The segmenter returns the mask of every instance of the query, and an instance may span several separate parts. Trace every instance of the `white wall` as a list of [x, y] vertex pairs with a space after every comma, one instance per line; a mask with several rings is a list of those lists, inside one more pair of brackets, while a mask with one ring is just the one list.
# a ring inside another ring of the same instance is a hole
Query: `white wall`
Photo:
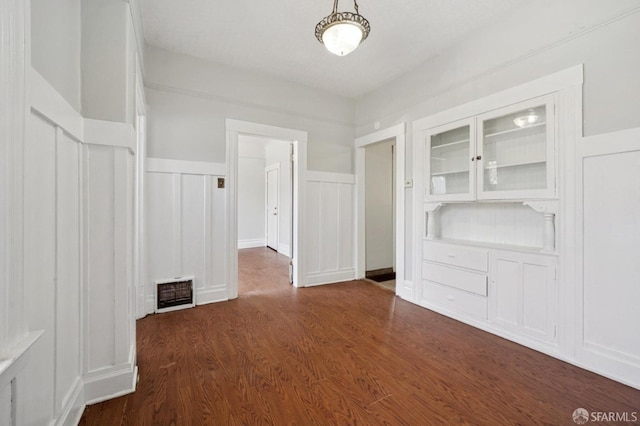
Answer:
[[238, 248], [244, 248], [265, 246], [265, 168], [266, 164], [265, 155], [265, 149], [266, 141], [240, 136], [238, 147]]
[[60, 0], [55, 2], [48, 0], [31, 0], [31, 64], [72, 106], [76, 111], [80, 111], [81, 85], [80, 67], [81, 41], [80, 35], [81, 5], [81, 0]]
[[199, 162], [182, 162], [148, 158], [147, 162], [146, 189], [146, 245], [148, 249], [147, 280], [146, 284], [147, 304], [147, 313], [154, 312], [154, 281], [169, 278], [191, 275], [195, 277], [194, 281], [196, 304], [203, 304], [228, 299], [228, 272], [225, 210], [226, 206], [225, 188], [217, 188], [217, 178], [224, 178], [225, 166], [220, 164]]
[[134, 87], [137, 43], [130, 3], [121, 1], [99, 0], [82, 2], [82, 52], [81, 59], [82, 81], [82, 113], [84, 117], [110, 121], [134, 123]]
[[584, 106], [584, 134], [589, 135], [640, 126], [640, 107], [636, 101], [640, 95], [640, 87], [637, 70], [640, 66], [640, 56], [631, 40], [638, 37], [640, 17], [637, 0], [622, 0], [614, 2], [604, 2], [597, 0], [566, 0], [561, 2], [551, 1], [530, 3], [477, 32], [401, 77], [360, 99], [356, 104], [357, 135], [372, 133], [375, 120], [380, 121], [382, 128], [404, 121], [411, 121], [532, 80], [581, 63], [585, 63]]
[[145, 81], [149, 111], [149, 142], [148, 153], [150, 157], [221, 163], [225, 161], [225, 119], [229, 118], [301, 130], [308, 132], [308, 169], [348, 173], [352, 171], [353, 118], [353, 101], [265, 75], [220, 65], [184, 55], [176, 54], [150, 46], [146, 51], [146, 76]]
[[393, 209], [394, 205], [393, 192], [393, 141], [388, 141], [366, 146], [365, 151], [365, 195], [366, 271], [370, 271], [394, 267], [394, 224]]

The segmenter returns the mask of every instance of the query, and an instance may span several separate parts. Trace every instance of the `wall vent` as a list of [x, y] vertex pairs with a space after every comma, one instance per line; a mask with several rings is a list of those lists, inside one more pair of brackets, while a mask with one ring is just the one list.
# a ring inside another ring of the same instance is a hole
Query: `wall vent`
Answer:
[[155, 313], [160, 313], [194, 307], [195, 305], [193, 286], [194, 276], [178, 277], [171, 279], [155, 281], [156, 290], [155, 293]]

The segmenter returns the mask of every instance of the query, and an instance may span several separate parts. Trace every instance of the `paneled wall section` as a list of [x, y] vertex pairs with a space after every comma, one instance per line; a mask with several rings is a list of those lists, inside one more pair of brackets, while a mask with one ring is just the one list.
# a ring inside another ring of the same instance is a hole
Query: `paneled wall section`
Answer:
[[307, 199], [306, 220], [306, 232], [304, 236], [306, 267], [306, 285], [315, 285], [341, 281], [351, 280], [355, 278], [354, 256], [354, 175], [314, 172], [308, 172], [306, 195]]
[[148, 276], [146, 284], [147, 304], [147, 313], [154, 312], [154, 293], [156, 280], [192, 275], [195, 276], [196, 304], [204, 304], [228, 299], [227, 243], [225, 238], [226, 218], [226, 203], [225, 188], [218, 188], [218, 179], [224, 179], [225, 166], [221, 164], [165, 160], [149, 158], [147, 162], [146, 189], [146, 209]]

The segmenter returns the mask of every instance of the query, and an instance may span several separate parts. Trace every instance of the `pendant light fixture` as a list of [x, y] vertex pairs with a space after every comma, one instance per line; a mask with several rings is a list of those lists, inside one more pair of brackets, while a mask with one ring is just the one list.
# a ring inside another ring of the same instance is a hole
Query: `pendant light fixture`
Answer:
[[340, 56], [345, 56], [357, 48], [361, 42], [365, 40], [368, 36], [370, 31], [370, 25], [367, 19], [359, 14], [357, 1], [354, 0], [354, 5], [355, 13], [349, 12], [338, 12], [338, 0], [334, 0], [334, 4], [332, 13], [324, 18], [316, 25], [315, 32], [316, 37], [330, 52]]

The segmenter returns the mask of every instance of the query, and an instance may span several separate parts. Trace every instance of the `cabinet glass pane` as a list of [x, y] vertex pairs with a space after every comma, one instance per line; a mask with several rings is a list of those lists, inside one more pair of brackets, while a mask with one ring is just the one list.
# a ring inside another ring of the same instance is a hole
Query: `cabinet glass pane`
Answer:
[[537, 107], [527, 109], [503, 116], [483, 121], [483, 154], [482, 161], [478, 165], [483, 167], [483, 191], [502, 191], [540, 189], [546, 188], [547, 170], [547, 126], [546, 121], [547, 113], [545, 104]]
[[470, 125], [465, 126], [430, 136], [429, 146], [430, 154], [430, 192], [433, 195], [469, 193], [470, 165]]

